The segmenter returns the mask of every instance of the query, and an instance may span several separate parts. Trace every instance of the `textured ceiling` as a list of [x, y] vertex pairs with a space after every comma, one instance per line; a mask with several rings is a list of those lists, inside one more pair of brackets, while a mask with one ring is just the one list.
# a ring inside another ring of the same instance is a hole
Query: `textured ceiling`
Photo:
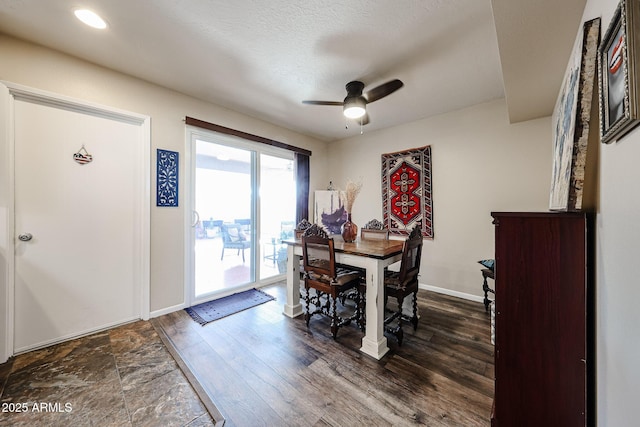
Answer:
[[[395, 1], [377, 0], [268, 0], [88, 0], [81, 3], [64, 0], [0, 0], [0, 32], [21, 38], [299, 132], [329, 141], [360, 134], [360, 126], [350, 122], [347, 130], [341, 107], [302, 105], [302, 99], [342, 101], [346, 94], [344, 85], [351, 80], [362, 80], [368, 89], [395, 78], [401, 79], [405, 86], [393, 94], [367, 106], [371, 122], [362, 129], [369, 132], [500, 98], [506, 95], [512, 122], [551, 114], [586, 0], [567, 0], [561, 8], [552, 0], [411, 0]], [[90, 30], [74, 18], [72, 10], [79, 5], [98, 11], [110, 24], [107, 31]]]

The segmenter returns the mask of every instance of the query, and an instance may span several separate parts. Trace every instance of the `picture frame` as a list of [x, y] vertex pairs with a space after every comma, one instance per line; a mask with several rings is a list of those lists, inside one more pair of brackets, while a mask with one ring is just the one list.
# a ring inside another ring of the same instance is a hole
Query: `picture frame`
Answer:
[[619, 139], [628, 133], [640, 123], [638, 100], [638, 91], [640, 87], [640, 79], [638, 65], [640, 58], [640, 32], [637, 27], [640, 23], [640, 0], [621, 0], [617, 7], [598, 51], [598, 73], [599, 95], [600, 135], [601, 142], [607, 144]]
[[552, 120], [554, 130], [552, 174], [549, 203], [549, 211], [577, 211], [582, 210], [585, 175], [592, 109], [597, 71], [597, 60], [600, 35], [600, 17], [584, 22], [577, 37], [565, 74], [564, 80], [553, 111]]

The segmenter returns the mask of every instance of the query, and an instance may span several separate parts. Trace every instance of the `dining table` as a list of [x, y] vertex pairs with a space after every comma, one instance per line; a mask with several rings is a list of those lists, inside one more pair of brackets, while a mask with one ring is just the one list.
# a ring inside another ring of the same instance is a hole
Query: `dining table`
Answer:
[[[389, 351], [384, 333], [384, 271], [386, 267], [401, 260], [404, 240], [377, 240], [359, 239], [353, 242], [346, 242], [339, 236], [334, 236], [334, 246], [336, 263], [360, 268], [365, 271], [366, 279], [366, 306], [365, 310], [366, 320], [365, 333], [360, 351], [379, 360]], [[302, 255], [302, 242], [299, 238], [284, 240], [282, 243], [287, 245], [286, 302], [284, 306], [283, 314], [289, 317], [294, 318], [304, 313], [300, 299], [300, 262]]]

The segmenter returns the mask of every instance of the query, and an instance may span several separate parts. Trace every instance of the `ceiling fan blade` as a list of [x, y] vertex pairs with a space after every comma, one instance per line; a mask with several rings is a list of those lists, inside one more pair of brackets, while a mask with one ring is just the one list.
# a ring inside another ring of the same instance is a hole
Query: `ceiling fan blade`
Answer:
[[319, 101], [309, 100], [305, 100], [301, 103], [312, 105], [319, 105], [338, 106], [343, 106], [343, 102], [333, 101]]
[[367, 100], [368, 103], [370, 103], [380, 99], [394, 92], [399, 89], [403, 86], [403, 82], [397, 79], [395, 79], [390, 81], [376, 87], [366, 92], [364, 96]]

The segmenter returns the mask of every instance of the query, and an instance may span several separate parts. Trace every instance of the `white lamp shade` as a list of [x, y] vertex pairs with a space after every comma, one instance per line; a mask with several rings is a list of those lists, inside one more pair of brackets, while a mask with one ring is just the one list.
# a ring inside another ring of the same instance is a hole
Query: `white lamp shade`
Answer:
[[355, 98], [349, 99], [344, 102], [343, 113], [347, 118], [356, 119], [361, 117], [365, 115], [366, 111], [365, 106], [365, 102], [359, 97]]

